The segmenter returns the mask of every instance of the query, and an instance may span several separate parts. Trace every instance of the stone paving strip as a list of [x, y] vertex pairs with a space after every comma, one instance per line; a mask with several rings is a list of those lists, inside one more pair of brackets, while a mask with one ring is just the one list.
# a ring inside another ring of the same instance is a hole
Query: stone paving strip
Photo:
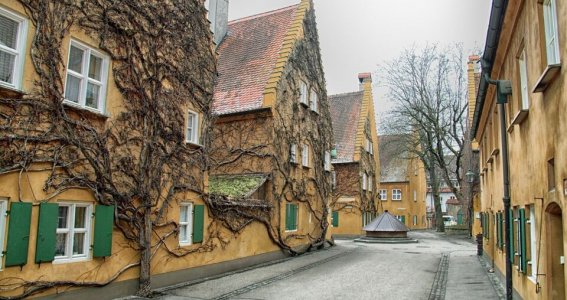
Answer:
[[448, 253], [443, 253], [433, 282], [431, 291], [428, 298], [430, 300], [444, 300], [445, 298], [447, 280], [447, 276], [449, 268], [449, 264], [450, 254]]
[[[176, 296], [187, 297], [194, 299], [228, 299], [246, 293], [250, 291], [289, 277], [304, 271], [339, 258], [355, 251], [358, 247], [333, 247], [326, 250], [322, 250], [313, 252], [289, 259], [285, 259], [278, 263], [259, 266], [248, 268], [245, 276], [241, 275], [242, 271], [225, 274], [216, 278], [209, 278], [195, 282], [188, 283], [182, 286], [175, 286], [160, 290], [159, 292], [167, 294], [158, 298], [163, 300], [172, 299], [177, 299]], [[215, 295], [211, 296], [213, 290]], [[222, 280], [222, 284], [217, 283]], [[277, 264], [277, 268], [273, 267]]]

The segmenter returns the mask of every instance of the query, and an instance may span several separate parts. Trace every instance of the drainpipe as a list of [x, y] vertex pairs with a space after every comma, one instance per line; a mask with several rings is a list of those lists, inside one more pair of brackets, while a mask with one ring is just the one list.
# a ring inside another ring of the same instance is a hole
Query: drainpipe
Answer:
[[512, 300], [513, 293], [512, 278], [512, 271], [511, 254], [509, 250], [509, 245], [511, 245], [511, 233], [509, 224], [513, 221], [510, 217], [511, 202], [510, 195], [509, 161], [508, 156], [507, 131], [506, 128], [506, 116], [505, 105], [507, 102], [507, 96], [512, 94], [511, 80], [496, 80], [490, 79], [488, 74], [485, 72], [485, 79], [488, 84], [496, 85], [497, 91], [497, 102], [500, 118], [500, 127], [502, 148], [503, 180], [503, 198], [506, 229], [505, 242], [507, 249], [505, 256], [506, 266], [506, 272], [505, 276], [506, 282], [506, 300]]

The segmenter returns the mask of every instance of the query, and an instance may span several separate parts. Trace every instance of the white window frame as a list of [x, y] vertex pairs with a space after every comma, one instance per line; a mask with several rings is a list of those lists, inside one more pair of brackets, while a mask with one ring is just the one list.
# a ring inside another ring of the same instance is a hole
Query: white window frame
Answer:
[[291, 144], [290, 147], [290, 162], [294, 164], [297, 164], [297, 145], [295, 144]]
[[308, 92], [308, 88], [306, 83], [302, 80], [300, 82], [299, 95], [300, 93], [300, 103], [305, 105], [308, 106], [309, 106], [309, 102], [308, 96], [309, 98]]
[[416, 202], [417, 200], [417, 191], [415, 190], [413, 190], [413, 201]]
[[336, 189], [337, 181], [336, 171], [332, 171], [331, 175], [331, 179], [332, 180], [331, 182], [333, 190], [335, 187]]
[[368, 177], [366, 172], [365, 171], [362, 175], [362, 187], [363, 191], [366, 191], [367, 189], [367, 183]]
[[418, 219], [417, 215], [413, 215], [413, 226], [417, 226], [418, 225], [417, 222], [418, 224]]
[[318, 113], [319, 105], [318, 96], [315, 90], [316, 89], [311, 88], [310, 91], [309, 95], [310, 103], [310, 109], [315, 112]]
[[369, 154], [373, 155], [374, 154], [373, 149], [373, 144], [371, 140], [369, 140]]
[[324, 170], [328, 172], [332, 171], [331, 170], [331, 156], [330, 151], [326, 150], [324, 156]]
[[520, 92], [521, 100], [521, 110], [529, 110], [529, 101], [528, 80], [527, 73], [526, 52], [525, 48], [523, 48], [518, 59], [520, 82], [521, 94]]
[[[200, 145], [199, 140], [199, 115], [197, 112], [190, 110], [189, 109], [187, 114], [186, 121], [186, 125], [185, 132], [186, 142], [198, 145]], [[189, 119], [190, 116], [192, 116], [192, 124], [190, 124]], [[191, 136], [189, 136], [189, 131], [191, 125]]]
[[0, 7], [0, 14], [5, 17], [10, 19], [18, 23], [18, 28], [17, 39], [15, 48], [11, 48], [1, 45], [0, 46], [0, 51], [15, 55], [13, 73], [12, 79], [12, 83], [0, 81], [0, 86], [2, 86], [18, 90], [22, 90], [22, 85], [23, 71], [25, 60], [25, 52], [27, 39], [28, 25], [28, 20], [12, 12]]
[[[92, 230], [92, 221], [93, 213], [92, 204], [81, 202], [61, 202], [57, 203], [59, 207], [68, 207], [67, 224], [67, 228], [56, 228], [56, 234], [65, 233], [67, 234], [66, 247], [66, 255], [60, 256], [55, 256], [53, 262], [54, 264], [61, 263], [66, 263], [90, 260], [91, 247], [92, 241], [91, 242]], [[85, 233], [84, 244], [85, 254], [78, 254], [74, 255], [72, 252], [74, 241], [74, 237], [75, 233]], [[75, 220], [75, 211], [77, 207], [86, 207], [85, 216], [85, 229], [78, 230], [74, 228]]]
[[547, 63], [548, 65], [559, 64], [560, 62], [560, 53], [558, 36], [557, 13], [556, 0], [544, 0], [543, 3], [544, 27]]
[[530, 250], [530, 260], [528, 263], [531, 267], [531, 275], [527, 277], [531, 279], [531, 280], [535, 282], [537, 278], [538, 268], [537, 257], [536, 252], [537, 254], [537, 239], [536, 218], [535, 207], [533, 204], [528, 206], [530, 214], [528, 221], [530, 225], [530, 246], [529, 244]]
[[4, 198], [0, 198], [0, 270], [4, 269], [3, 268], [3, 258], [4, 254], [3, 253], [5, 250], [4, 246], [4, 242], [6, 235], [6, 229], [7, 209], [8, 201]]
[[368, 191], [372, 191], [373, 186], [372, 181], [373, 176], [372, 175], [368, 175]]
[[402, 199], [402, 190], [400, 189], [392, 189], [392, 200], [395, 201], [401, 201]]
[[387, 189], [381, 189], [379, 190], [380, 196], [380, 200], [383, 201], [387, 201]]
[[[180, 246], [185, 246], [192, 245], [193, 231], [193, 210], [194, 206], [193, 203], [189, 202], [184, 202], [180, 204], [179, 226], [180, 228], [183, 226], [186, 227], [186, 239], [182, 239], [181, 235], [180, 233], [178, 237]], [[181, 219], [181, 212], [182, 210], [186, 210], [187, 218], [187, 220], [182, 222]]]
[[305, 167], [309, 167], [309, 145], [305, 144], [303, 144], [302, 147], [302, 166]]
[[[106, 108], [106, 95], [108, 82], [109, 62], [109, 57], [101, 52], [93, 48], [75, 40], [71, 40], [68, 48], [64, 91], [66, 91], [68, 76], [70, 75], [81, 80], [78, 103], [67, 99], [65, 94], [65, 103], [85, 109], [100, 113], [104, 113]], [[69, 62], [71, 51], [71, 47], [75, 47], [83, 51], [82, 66], [82, 72], [80, 73], [69, 69]], [[86, 99], [88, 82], [100, 86], [98, 103], [97, 108], [93, 108], [86, 105]], [[101, 81], [88, 77], [88, 72], [91, 54], [101, 59], [102, 59], [101, 71]]]

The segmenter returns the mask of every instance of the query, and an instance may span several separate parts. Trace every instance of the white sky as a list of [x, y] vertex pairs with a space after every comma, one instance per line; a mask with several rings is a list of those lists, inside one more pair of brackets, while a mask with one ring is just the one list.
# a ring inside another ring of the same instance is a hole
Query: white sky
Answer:
[[[363, 72], [372, 72], [374, 84], [374, 98], [377, 114], [382, 115], [390, 106], [386, 97], [387, 90], [380, 83], [378, 66], [398, 56], [406, 48], [416, 45], [423, 45], [427, 43], [452, 44], [458, 42], [462, 43], [467, 54], [484, 49], [490, 10], [491, 0], [318, 0], [314, 0], [324, 71], [329, 95], [358, 90], [357, 74]], [[299, 3], [299, 0], [230, 0], [229, 13], [229, 20], [235, 19]]]

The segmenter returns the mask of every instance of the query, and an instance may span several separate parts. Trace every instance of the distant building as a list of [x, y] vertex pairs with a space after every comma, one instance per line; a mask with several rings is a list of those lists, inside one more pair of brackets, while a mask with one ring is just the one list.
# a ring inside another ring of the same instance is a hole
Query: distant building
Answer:
[[[464, 220], [464, 215], [467, 211], [467, 208], [460, 203], [447, 182], [443, 177], [441, 169], [437, 173], [437, 178], [440, 182], [439, 187], [439, 196], [443, 215], [449, 215], [454, 217], [458, 224], [463, 224]], [[426, 202], [428, 219], [430, 228], [435, 227], [435, 213], [434, 200], [431, 183], [427, 175], [427, 193]], [[454, 156], [446, 156], [445, 159], [448, 163], [448, 168], [450, 175], [450, 180], [455, 187], [460, 188], [460, 186], [456, 174], [456, 160]]]
[[426, 179], [424, 166], [420, 159], [411, 154], [407, 149], [406, 143], [407, 138], [400, 135], [384, 135], [379, 137], [380, 141], [379, 154], [380, 152], [380, 187], [379, 191], [380, 195], [380, 212], [386, 211], [395, 216], [406, 225], [409, 229], [420, 229], [427, 228], [428, 224], [426, 216]]
[[332, 231], [334, 236], [356, 236], [362, 234], [362, 227], [368, 223], [376, 216], [378, 200], [378, 177], [380, 173], [378, 150], [378, 142], [372, 93], [372, 79], [370, 73], [360, 73], [358, 77], [360, 84], [360, 91], [329, 96], [329, 102], [333, 125], [336, 149], [336, 157], [332, 160], [335, 182], [331, 203], [332, 211]]

